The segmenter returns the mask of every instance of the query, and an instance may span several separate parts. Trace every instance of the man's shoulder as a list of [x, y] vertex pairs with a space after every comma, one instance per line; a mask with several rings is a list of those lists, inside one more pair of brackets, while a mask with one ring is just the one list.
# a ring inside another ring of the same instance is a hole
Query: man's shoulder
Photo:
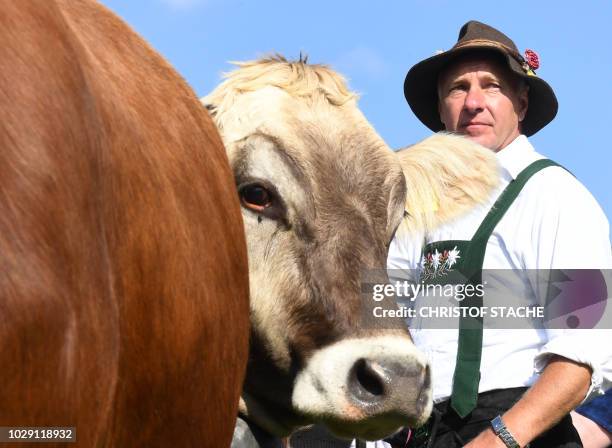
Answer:
[[525, 187], [526, 192], [535, 193], [538, 197], [550, 200], [561, 205], [567, 205], [576, 201], [586, 201], [589, 205], [599, 207], [596, 200], [584, 184], [566, 167], [560, 165], [547, 167], [538, 172], [529, 181]]
[[586, 194], [591, 195], [588, 190], [574, 175], [569, 167], [565, 167], [562, 163], [547, 156], [537, 151], [526, 137], [519, 141], [523, 148], [519, 156], [524, 169], [536, 162], [543, 160], [550, 160], [557, 165], [545, 167], [535, 174], [529, 181], [527, 185], [532, 185], [536, 184], [540, 187], [543, 194], [550, 193], [555, 193], [560, 188], [566, 191], [574, 191], [579, 194]]
[[529, 222], [536, 227], [540, 227], [545, 223], [544, 227], [552, 232], [560, 226], [571, 228], [577, 231], [601, 233], [607, 236], [609, 231], [609, 222], [602, 208], [596, 199], [584, 184], [568, 170], [561, 166], [550, 166], [537, 173], [526, 184], [518, 200], [522, 204], [523, 216], [530, 216]]

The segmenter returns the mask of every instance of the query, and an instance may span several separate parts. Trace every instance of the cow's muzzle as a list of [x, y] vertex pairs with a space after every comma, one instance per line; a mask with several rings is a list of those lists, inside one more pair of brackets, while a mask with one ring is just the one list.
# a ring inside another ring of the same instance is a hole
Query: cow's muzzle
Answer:
[[294, 408], [316, 421], [323, 421], [336, 435], [373, 440], [390, 434], [403, 426], [420, 426], [428, 417], [432, 408], [430, 371], [424, 356], [414, 346], [408, 336], [389, 335], [383, 336], [343, 340], [316, 352], [297, 376], [292, 399]]

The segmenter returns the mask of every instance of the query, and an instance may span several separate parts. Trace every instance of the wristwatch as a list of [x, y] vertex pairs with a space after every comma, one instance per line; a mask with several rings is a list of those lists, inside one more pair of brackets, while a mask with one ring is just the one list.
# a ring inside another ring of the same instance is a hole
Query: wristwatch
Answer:
[[520, 448], [520, 446], [512, 435], [508, 430], [505, 425], [500, 415], [498, 415], [490, 422], [493, 430], [496, 435], [501, 439], [508, 448]]

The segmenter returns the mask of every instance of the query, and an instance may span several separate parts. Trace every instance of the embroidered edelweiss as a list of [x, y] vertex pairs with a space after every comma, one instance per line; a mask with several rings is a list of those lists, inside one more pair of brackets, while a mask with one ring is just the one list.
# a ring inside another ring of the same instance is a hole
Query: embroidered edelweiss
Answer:
[[457, 249], [456, 245], [448, 254], [446, 262], [449, 268], [456, 264], [457, 260], [457, 259], [461, 258], [459, 254], [461, 252]]
[[438, 251], [437, 249], [436, 249], [432, 257], [432, 264], [435, 272], [436, 271], [437, 271], [440, 265], [440, 259], [441, 255]]
[[453, 270], [452, 268], [460, 257], [460, 249], [459, 251], [456, 246], [451, 250], [444, 250], [441, 254], [436, 247], [434, 253], [430, 252], [422, 256], [421, 265], [422, 270], [421, 279], [424, 280], [429, 280], [437, 277], [446, 275]]

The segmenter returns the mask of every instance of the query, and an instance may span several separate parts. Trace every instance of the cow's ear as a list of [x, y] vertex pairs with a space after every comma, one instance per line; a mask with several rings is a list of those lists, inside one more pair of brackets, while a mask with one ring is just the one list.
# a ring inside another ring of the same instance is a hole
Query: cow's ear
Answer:
[[405, 209], [410, 213], [411, 219], [407, 221], [414, 230], [432, 230], [462, 215], [478, 205], [486, 202], [499, 183], [499, 169], [496, 158], [493, 152], [464, 137], [442, 133], [438, 133], [408, 148], [400, 150], [396, 153], [399, 159], [407, 185], [407, 196]]
[[217, 105], [215, 101], [209, 95], [207, 96], [201, 97], [199, 100], [201, 104], [205, 107], [213, 119], [216, 117], [217, 113]]

